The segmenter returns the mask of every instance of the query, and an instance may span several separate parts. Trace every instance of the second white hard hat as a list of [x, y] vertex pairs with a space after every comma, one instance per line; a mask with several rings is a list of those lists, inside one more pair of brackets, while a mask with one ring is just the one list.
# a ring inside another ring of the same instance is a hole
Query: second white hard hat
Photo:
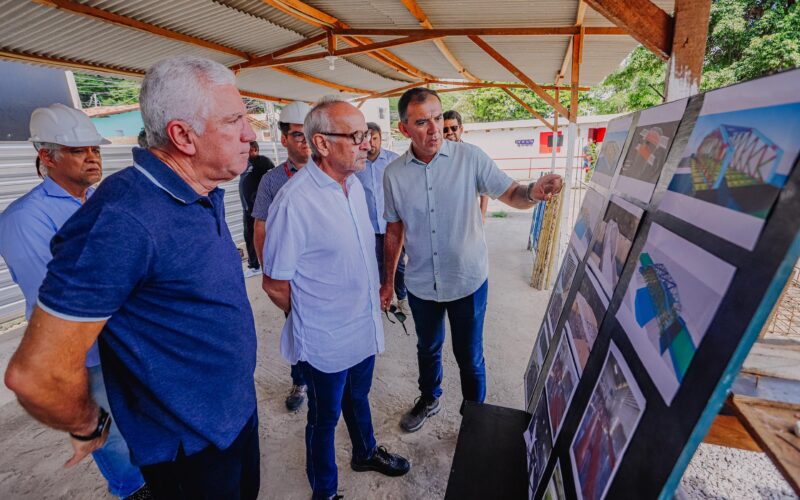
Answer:
[[279, 121], [283, 123], [294, 124], [303, 124], [307, 114], [310, 110], [310, 106], [304, 102], [296, 101], [283, 107], [280, 113]]
[[42, 142], [53, 143], [69, 147], [76, 147], [95, 146], [103, 144], [110, 144], [110, 142], [99, 134], [91, 120], [86, 114], [81, 111], [60, 103], [55, 103], [47, 107], [35, 109], [31, 115], [30, 126], [30, 142]]

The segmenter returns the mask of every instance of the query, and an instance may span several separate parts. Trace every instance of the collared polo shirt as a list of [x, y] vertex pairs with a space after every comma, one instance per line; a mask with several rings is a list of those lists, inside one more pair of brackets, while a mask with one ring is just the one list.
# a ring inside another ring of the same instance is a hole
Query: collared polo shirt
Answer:
[[365, 170], [355, 173], [356, 177], [360, 180], [364, 188], [370, 218], [375, 234], [385, 234], [386, 228], [386, 222], [383, 217], [384, 211], [384, 199], [383, 182], [384, 172], [389, 163], [399, 156], [392, 151], [381, 148], [378, 156], [374, 162], [367, 160]]
[[[26, 301], [25, 318], [29, 319], [37, 302], [38, 292], [47, 272], [47, 265], [52, 258], [50, 243], [53, 237], [62, 225], [81, 207], [82, 203], [49, 177], [45, 177], [44, 181], [8, 206], [0, 216], [0, 252], [7, 265], [13, 280], [19, 285]], [[86, 366], [91, 367], [98, 365], [100, 361], [97, 345], [95, 342], [87, 353]], [[94, 189], [90, 187], [86, 194], [87, 199], [93, 194]]]
[[199, 195], [174, 172], [147, 150], [135, 148], [134, 165], [107, 178], [87, 203], [62, 227], [53, 240], [53, 257], [39, 295], [39, 305], [51, 314], [72, 321], [106, 321], [98, 339], [108, 397], [115, 418], [138, 466], [174, 460], [181, 448], [188, 456], [212, 445], [224, 450], [232, 443], [256, 409], [254, 378], [256, 340], [253, 318], [241, 269], [241, 259], [224, 219], [224, 191], [217, 187], [206, 196]]
[[291, 365], [304, 360], [324, 373], [336, 373], [349, 368], [384, 349], [383, 329], [379, 303], [379, 283], [377, 263], [375, 256], [375, 238], [368, 214], [363, 187], [351, 174], [346, 181], [348, 196], [344, 194], [342, 186], [312, 163], [300, 170], [280, 191], [272, 204], [266, 224], [270, 235], [266, 240], [264, 255], [264, 273], [273, 279], [291, 281], [291, 312], [283, 328], [281, 340], [281, 353]]
[[[287, 160], [263, 176], [259, 184], [252, 213], [254, 219], [267, 220], [269, 208], [278, 192], [289, 180], [295, 174], [300, 170], [289, 160]], [[307, 165], [313, 164], [313, 160], [309, 159]]]
[[434, 158], [427, 165], [414, 157], [410, 146], [408, 151], [395, 160], [386, 168], [384, 180], [385, 208], [384, 217], [387, 222], [403, 221], [405, 231], [405, 250], [408, 256], [405, 273], [405, 284], [411, 293], [422, 299], [443, 302], [456, 300], [473, 294], [488, 277], [488, 256], [480, 210], [477, 199], [482, 194], [496, 199], [512, 186], [513, 180], [506, 174], [478, 147], [467, 143], [458, 143], [445, 140]]

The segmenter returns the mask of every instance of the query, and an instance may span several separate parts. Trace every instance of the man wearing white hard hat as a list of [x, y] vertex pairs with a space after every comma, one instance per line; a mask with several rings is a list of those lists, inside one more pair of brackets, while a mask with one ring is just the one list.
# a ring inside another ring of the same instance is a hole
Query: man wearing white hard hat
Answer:
[[[99, 145], [110, 143], [99, 135], [91, 121], [83, 112], [58, 103], [45, 108], [38, 108], [32, 113], [30, 125], [31, 140], [37, 150], [37, 158], [44, 181], [13, 203], [0, 216], [0, 253], [6, 262], [14, 280], [21, 287], [26, 303], [26, 319], [29, 319], [37, 302], [38, 292], [47, 272], [47, 264], [51, 260], [50, 241], [63, 224], [78, 210], [94, 190], [92, 186], [100, 181], [102, 174], [102, 164]], [[150, 498], [139, 468], [131, 464], [128, 448], [112, 418], [108, 440], [103, 447], [93, 452], [95, 462], [108, 483], [109, 491], [120, 498]], [[108, 404], [96, 341], [87, 353], [85, 365], [88, 371], [92, 397], [107, 409]], [[81, 446], [80, 441], [73, 438], [73, 446]], [[73, 465], [74, 456], [67, 465]]]
[[[289, 104], [282, 109], [279, 118], [279, 126], [281, 133], [281, 143], [287, 150], [288, 160], [270, 171], [261, 179], [252, 213], [255, 220], [254, 241], [259, 260], [263, 265], [263, 251], [266, 238], [266, 229], [265, 224], [271, 204], [278, 192], [289, 180], [298, 171], [311, 161], [311, 150], [306, 141], [303, 124], [310, 108], [306, 103], [297, 101]], [[305, 400], [306, 392], [306, 384], [301, 371], [296, 364], [291, 366], [291, 374], [293, 386], [285, 402], [287, 409], [293, 412], [298, 410]]]

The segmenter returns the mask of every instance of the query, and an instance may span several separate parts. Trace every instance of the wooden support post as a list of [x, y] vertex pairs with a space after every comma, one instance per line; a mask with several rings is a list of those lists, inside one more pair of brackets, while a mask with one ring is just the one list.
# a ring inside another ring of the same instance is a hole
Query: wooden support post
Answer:
[[667, 67], [667, 72], [665, 84], [665, 102], [669, 102], [696, 94], [700, 87], [708, 30], [711, 0], [675, 0], [675, 24], [671, 55]]
[[576, 123], [578, 114], [578, 100], [579, 94], [578, 90], [579, 84], [580, 66], [582, 62], [583, 34], [573, 35], [572, 52], [572, 64], [571, 87], [570, 114], [570, 122]]

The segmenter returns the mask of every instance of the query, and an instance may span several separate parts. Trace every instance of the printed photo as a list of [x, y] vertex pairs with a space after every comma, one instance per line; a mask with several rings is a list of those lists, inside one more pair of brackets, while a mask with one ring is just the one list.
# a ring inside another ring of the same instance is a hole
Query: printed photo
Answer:
[[595, 185], [610, 188], [630, 127], [633, 117], [630, 115], [616, 118], [609, 122], [603, 142], [600, 149], [591, 180], [590, 185]]
[[564, 304], [579, 263], [574, 248], [569, 246], [565, 255], [560, 271], [554, 284], [546, 316], [550, 333], [554, 332], [561, 315]]
[[598, 224], [597, 237], [593, 243], [589, 256], [588, 263], [606, 295], [610, 299], [616, 286], [623, 268], [625, 264], [643, 213], [641, 209], [617, 196], [613, 196], [608, 205], [603, 220]]
[[637, 257], [637, 267], [632, 276], [616, 315], [666, 404], [670, 405], [711, 323], [735, 273], [735, 267], [654, 223], [650, 228], [644, 247]]
[[587, 269], [582, 279], [577, 293], [569, 310], [565, 327], [575, 358], [578, 369], [581, 374], [586, 364], [598, 334], [600, 326], [608, 307], [608, 302], [599, 285], [591, 270]]
[[587, 252], [588, 246], [592, 239], [595, 229], [600, 218], [604, 202], [603, 196], [593, 189], [589, 188], [586, 192], [584, 199], [577, 217], [570, 241], [571, 246], [573, 246], [579, 259], [583, 258]]
[[[525, 391], [525, 396], [526, 408], [530, 404], [534, 389], [546, 355], [548, 342], [550, 337], [547, 326], [547, 323], [543, 321], [538, 334], [536, 342], [532, 351], [524, 379]], [[544, 342], [544, 350], [542, 350], [541, 342]]]
[[645, 203], [649, 203], [659, 178], [673, 139], [676, 133], [687, 104], [688, 99], [682, 99], [642, 111], [634, 133], [631, 144], [626, 154], [615, 188], [617, 192], [626, 193]]
[[564, 484], [560, 466], [560, 461], [557, 461], [554, 470], [542, 500], [565, 500]]
[[559, 339], [558, 346], [545, 383], [545, 389], [547, 397], [549, 412], [549, 418], [553, 440], [557, 439], [560, 430], [565, 416], [579, 381], [579, 377], [566, 334]]
[[528, 428], [525, 433], [525, 437], [528, 448], [529, 462], [529, 475], [530, 485], [535, 492], [541, 480], [552, 449], [552, 439], [551, 439], [547, 408], [545, 398], [541, 396]]
[[646, 402], [624, 359], [612, 340], [603, 368], [570, 448], [571, 462], [578, 498], [585, 500], [599, 500], [604, 498], [644, 411]]
[[700, 113], [683, 153], [677, 170], [659, 206], [659, 210], [665, 211], [748, 250], [753, 249], [769, 214], [796, 162], [800, 145], [800, 86], [800, 69], [783, 73], [706, 93]]

